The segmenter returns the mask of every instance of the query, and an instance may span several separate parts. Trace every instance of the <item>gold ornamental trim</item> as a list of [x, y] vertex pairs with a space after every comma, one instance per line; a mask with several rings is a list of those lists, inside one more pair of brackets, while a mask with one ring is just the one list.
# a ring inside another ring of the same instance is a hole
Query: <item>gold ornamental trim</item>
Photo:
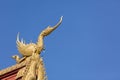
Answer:
[[0, 76], [1, 76], [7, 73], [20, 68], [25, 66], [26, 64], [26, 62], [21, 62], [23, 63], [17, 64], [7, 68], [0, 71]]

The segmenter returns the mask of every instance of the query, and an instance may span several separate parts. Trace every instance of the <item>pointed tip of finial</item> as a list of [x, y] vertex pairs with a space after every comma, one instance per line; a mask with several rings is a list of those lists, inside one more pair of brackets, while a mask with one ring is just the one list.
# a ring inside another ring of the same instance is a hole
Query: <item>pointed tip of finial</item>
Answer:
[[62, 20], [63, 16], [62, 15], [60, 19]]
[[19, 33], [20, 34], [18, 31], [17, 37], [19, 37]]
[[17, 35], [21, 34], [20, 33], [19, 31]]
[[19, 33], [18, 31], [17, 37], [17, 41], [19, 41]]
[[61, 16], [62, 19], [64, 16]]

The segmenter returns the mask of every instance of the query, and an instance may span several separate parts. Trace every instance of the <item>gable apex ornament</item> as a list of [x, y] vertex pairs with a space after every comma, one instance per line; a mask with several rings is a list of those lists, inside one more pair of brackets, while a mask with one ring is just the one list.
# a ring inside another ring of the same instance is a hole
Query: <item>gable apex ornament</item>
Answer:
[[[49, 26], [45, 29], [39, 34], [38, 39], [36, 43], [28, 43], [30, 44], [24, 43], [26, 42], [22, 39], [23, 40], [19, 40], [19, 33], [18, 33], [16, 42], [17, 46], [17, 48], [19, 52], [22, 56], [23, 57], [19, 57], [18, 55], [16, 55], [13, 56], [11, 57], [15, 59], [17, 64], [12, 66], [12, 67], [7, 68], [1, 71], [0, 72], [0, 80], [47, 80], [44, 64], [42, 57], [40, 55], [41, 53], [44, 49], [44, 38], [54, 31], [62, 22], [62, 20], [63, 16], [62, 15], [58, 23], [52, 27], [50, 26]], [[14, 78], [11, 79], [11, 76], [8, 76], [12, 74], [13, 76], [14, 74]], [[8, 72], [9, 74], [9, 75], [6, 75]], [[14, 72], [14, 73], [12, 72], [13, 70]], [[7, 76], [7, 78], [4, 77]]]

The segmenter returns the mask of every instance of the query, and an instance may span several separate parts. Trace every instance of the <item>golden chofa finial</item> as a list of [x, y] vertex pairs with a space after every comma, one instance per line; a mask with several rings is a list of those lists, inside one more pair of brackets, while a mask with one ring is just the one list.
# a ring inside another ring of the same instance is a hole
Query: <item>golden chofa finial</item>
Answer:
[[48, 35], [54, 31], [62, 22], [62, 20], [63, 16], [61, 16], [60, 20], [55, 26], [51, 27], [49, 26], [41, 32], [38, 38], [38, 39], [37, 43], [32, 43], [26, 44], [22, 38], [21, 42], [19, 39], [19, 33], [18, 33], [16, 42], [17, 44], [18, 51], [24, 56], [27, 57], [27, 56], [31, 56], [33, 54], [31, 53], [36, 53], [40, 54], [43, 49], [44, 49], [44, 45], [43, 41], [44, 37]]
[[45, 30], [42, 31], [40, 35], [43, 36], [47, 36], [48, 35], [58, 27], [62, 22], [62, 20], [63, 16], [61, 16], [60, 20], [56, 25], [52, 27], [48, 26]]
[[18, 33], [16, 42], [17, 44], [18, 51], [22, 54], [23, 57], [20, 58], [18, 55], [14, 55], [13, 57], [16, 61], [18, 64], [24, 63], [25, 62], [26, 64], [24, 68], [18, 71], [16, 78], [17, 79], [21, 78], [19, 77], [23, 78], [20, 80], [46, 80], [46, 75], [44, 66], [43, 61], [40, 55], [39, 55], [44, 48], [44, 37], [48, 35], [53, 32], [57, 27], [58, 29], [58, 27], [62, 22], [62, 20], [63, 16], [62, 16], [59, 21], [55, 26], [51, 27], [49, 26], [41, 32], [38, 38], [38, 41], [36, 43], [32, 43], [32, 42], [28, 44], [27, 45], [23, 39], [19, 40], [19, 33]]

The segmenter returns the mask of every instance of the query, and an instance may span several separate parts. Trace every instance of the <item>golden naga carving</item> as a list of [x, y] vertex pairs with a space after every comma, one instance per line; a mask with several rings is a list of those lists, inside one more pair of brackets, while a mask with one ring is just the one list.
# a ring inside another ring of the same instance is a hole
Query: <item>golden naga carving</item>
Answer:
[[27, 56], [31, 56], [34, 51], [38, 51], [36, 52], [40, 54], [43, 49], [44, 49], [44, 45], [43, 41], [44, 37], [48, 35], [53, 31], [60, 25], [62, 21], [62, 17], [61, 17], [59, 22], [54, 26], [52, 27], [48, 26], [46, 29], [41, 32], [38, 38], [38, 40], [36, 44], [34, 43], [26, 44], [23, 40], [19, 41], [19, 34], [17, 35], [17, 39], [16, 43], [17, 43], [18, 50], [22, 55], [26, 57]]
[[27, 62], [25, 67], [24, 69], [19, 71], [16, 78], [17, 80], [17, 77], [21, 76], [22, 78], [22, 80], [46, 80], [45, 71], [45, 70], [42, 58], [39, 56], [42, 51], [44, 48], [44, 41], [43, 41], [45, 36], [47, 36], [52, 32], [61, 24], [62, 20], [63, 15], [60, 19], [60, 20], [55, 26], [51, 27], [49, 26], [41, 32], [38, 38], [38, 41], [36, 43], [32, 43], [26, 44], [22, 39], [20, 42], [19, 38], [19, 34], [17, 35], [17, 39], [16, 41], [18, 50], [22, 55], [24, 57], [20, 58], [18, 55], [12, 56], [16, 61], [19, 65], [21, 63], [23, 62]]

